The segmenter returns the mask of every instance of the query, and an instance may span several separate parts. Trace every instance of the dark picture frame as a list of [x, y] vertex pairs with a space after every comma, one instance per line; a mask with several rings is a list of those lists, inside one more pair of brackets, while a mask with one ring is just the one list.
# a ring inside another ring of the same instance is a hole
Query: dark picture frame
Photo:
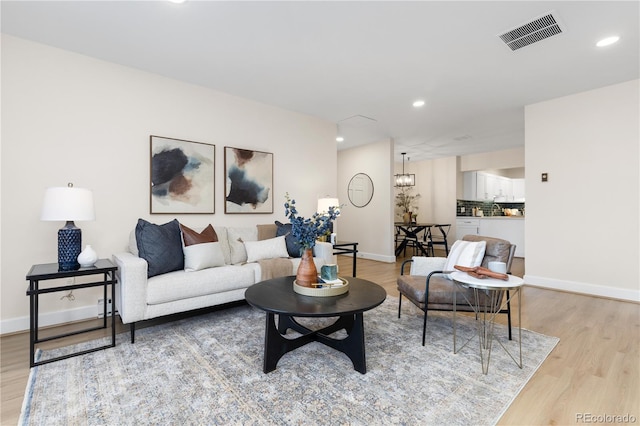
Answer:
[[224, 147], [225, 187], [225, 214], [248, 214], [273, 213], [273, 153], [230, 147]]
[[150, 214], [215, 214], [215, 145], [211, 144], [151, 135], [150, 140]]

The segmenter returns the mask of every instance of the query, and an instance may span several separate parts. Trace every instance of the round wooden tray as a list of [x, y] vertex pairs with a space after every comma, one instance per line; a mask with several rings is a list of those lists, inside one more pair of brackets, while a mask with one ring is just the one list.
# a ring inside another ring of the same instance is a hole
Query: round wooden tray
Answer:
[[293, 289], [296, 293], [309, 296], [320, 297], [334, 296], [343, 294], [349, 291], [349, 284], [347, 280], [341, 277], [337, 277], [343, 282], [343, 285], [339, 286], [324, 287], [320, 288], [299, 286], [295, 279], [293, 282]]

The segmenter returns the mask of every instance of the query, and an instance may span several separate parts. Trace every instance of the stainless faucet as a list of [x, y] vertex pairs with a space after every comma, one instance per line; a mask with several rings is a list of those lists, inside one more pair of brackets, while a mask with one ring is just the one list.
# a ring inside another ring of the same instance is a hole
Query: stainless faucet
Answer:
[[494, 214], [494, 207], [497, 207], [498, 213], [497, 217], [498, 215], [499, 217], [501, 212], [501, 208], [495, 201], [495, 197], [494, 197], [492, 206], [491, 207], [491, 215], [493, 218]]

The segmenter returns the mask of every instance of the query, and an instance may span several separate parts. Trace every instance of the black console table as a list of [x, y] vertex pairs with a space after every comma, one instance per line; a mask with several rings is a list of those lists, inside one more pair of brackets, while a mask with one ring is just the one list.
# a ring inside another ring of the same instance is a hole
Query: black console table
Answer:
[[357, 249], [358, 242], [350, 242], [338, 241], [333, 244], [334, 255], [343, 254], [353, 254], [353, 269], [352, 276], [356, 278], [356, 262], [358, 250]]
[[[30, 367], [48, 363], [116, 346], [115, 339], [116, 330], [115, 325], [115, 289], [116, 279], [115, 274], [117, 267], [109, 259], [99, 259], [93, 267], [82, 267], [76, 270], [66, 271], [59, 271], [58, 263], [38, 264], [32, 266], [25, 278], [30, 282], [26, 293], [30, 300]], [[72, 332], [43, 338], [38, 338], [39, 324], [38, 326], [39, 295], [49, 293], [73, 290], [103, 286], [104, 315], [102, 326], [93, 327]], [[111, 298], [112, 302], [111, 317], [111, 343], [106, 345], [36, 362], [34, 356], [36, 344], [96, 330], [107, 328], [107, 288], [111, 284]], [[102, 275], [102, 280], [93, 282], [61, 285], [43, 288], [39, 286], [40, 281], [59, 279], [65, 279], [97, 274]]]

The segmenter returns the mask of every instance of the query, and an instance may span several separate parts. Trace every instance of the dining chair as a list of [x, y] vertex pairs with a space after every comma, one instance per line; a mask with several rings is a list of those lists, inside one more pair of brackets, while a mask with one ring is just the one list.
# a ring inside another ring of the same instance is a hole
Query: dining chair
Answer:
[[[449, 254], [449, 247], [447, 238], [452, 224], [438, 224], [433, 227], [429, 227], [427, 231], [426, 238], [426, 244], [432, 257], [435, 256], [434, 247], [437, 245], [444, 246], [445, 254], [447, 257]], [[431, 229], [436, 228], [438, 229]]]
[[403, 257], [406, 257], [407, 248], [409, 248], [414, 256], [419, 254], [425, 250], [428, 256], [427, 232], [428, 228], [416, 231], [415, 228], [422, 228], [417, 226], [413, 227], [410, 225], [405, 225], [405, 229], [410, 229], [410, 232], [403, 232], [400, 227], [396, 226], [396, 250], [404, 241]]
[[397, 225], [395, 225], [395, 246], [394, 251], [399, 247], [403, 240], [403, 234], [400, 227]]

